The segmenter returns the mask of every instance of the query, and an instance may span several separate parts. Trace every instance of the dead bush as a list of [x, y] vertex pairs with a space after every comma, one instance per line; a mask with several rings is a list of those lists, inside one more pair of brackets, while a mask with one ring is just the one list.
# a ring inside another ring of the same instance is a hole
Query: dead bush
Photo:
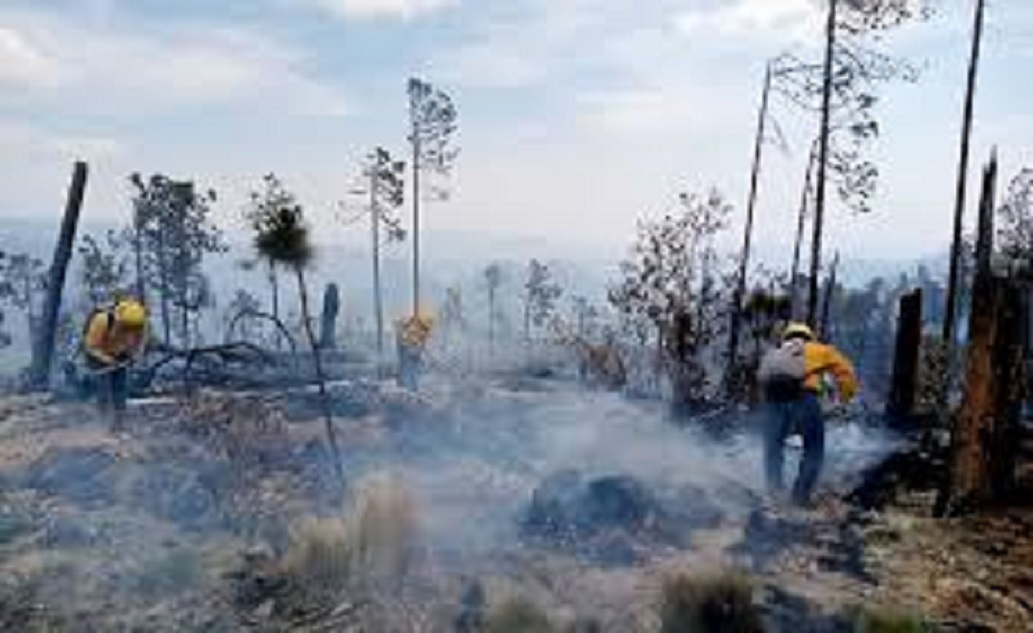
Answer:
[[752, 600], [752, 589], [750, 581], [742, 575], [730, 571], [713, 574], [695, 576], [679, 575], [666, 580], [662, 589], [660, 609], [661, 633], [762, 633], [760, 614]]
[[548, 616], [532, 602], [526, 599], [517, 597], [507, 599], [490, 610], [486, 617], [484, 629], [485, 633], [549, 633], [554, 630]]

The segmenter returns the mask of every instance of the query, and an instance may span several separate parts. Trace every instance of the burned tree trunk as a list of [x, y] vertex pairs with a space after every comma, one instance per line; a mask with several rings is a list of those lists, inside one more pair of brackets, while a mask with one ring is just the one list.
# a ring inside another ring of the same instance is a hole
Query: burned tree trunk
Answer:
[[837, 0], [829, 0], [826, 30], [826, 45], [823, 74], [822, 110], [817, 170], [816, 194], [814, 214], [807, 315], [807, 322], [813, 328], [817, 328], [819, 284], [824, 215], [826, 198], [826, 178], [828, 165], [829, 141], [831, 126], [831, 118], [833, 83], [833, 57], [835, 52], [837, 19]]
[[336, 348], [336, 324], [340, 306], [338, 285], [331, 283], [325, 287], [322, 309], [320, 335], [320, 339], [319, 344], [321, 348], [331, 350]]
[[801, 251], [804, 235], [806, 218], [816, 158], [817, 138], [811, 148], [798, 212], [797, 223], [792, 262], [790, 273], [790, 299], [791, 303], [790, 312], [792, 318], [798, 319]]
[[954, 327], [956, 318], [958, 287], [960, 283], [960, 272], [964, 208], [968, 173], [969, 151], [979, 59], [983, 27], [983, 21], [985, 0], [977, 0], [970, 61], [968, 69], [966, 97], [964, 107], [959, 163], [957, 178], [952, 246], [942, 339], [947, 347], [947, 355], [949, 359], [954, 343]]
[[994, 276], [992, 267], [994, 196], [997, 166], [995, 155], [984, 174], [976, 252], [977, 268], [973, 291], [965, 394], [955, 424], [949, 489], [941, 497], [938, 510], [950, 514], [956, 514], [1004, 500], [1013, 488], [1019, 415], [1022, 400], [1023, 342], [1023, 300], [1013, 281]]
[[747, 281], [749, 259], [751, 254], [751, 243], [758, 190], [764, 139], [772, 75], [772, 70], [770, 62], [766, 71], [762, 97], [758, 117], [746, 221], [744, 229], [743, 245], [740, 257], [740, 266], [732, 301], [730, 320], [729, 341], [725, 379], [726, 394], [731, 396], [734, 389], [738, 363], [738, 347], [740, 338], [743, 304]]
[[45, 388], [49, 382], [51, 364], [64, 285], [69, 262], [72, 256], [74, 242], [86, 187], [88, 171], [87, 164], [80, 161], [75, 163], [72, 180], [69, 190], [60, 230], [47, 280], [47, 289], [40, 327], [33, 343], [34, 356], [30, 375], [32, 385]]
[[893, 424], [899, 426], [906, 422], [914, 413], [919, 357], [922, 334], [922, 289], [917, 289], [901, 297], [898, 321], [891, 390], [887, 402], [886, 415]]
[[312, 352], [320, 399], [323, 410], [327, 441], [330, 454], [337, 476], [341, 482], [344, 478], [343, 468], [333, 423], [333, 415], [329, 395], [326, 389], [326, 382], [319, 345], [312, 325], [307, 288], [304, 271], [300, 266], [295, 268], [304, 327]]
[[839, 253], [837, 252], [831, 265], [829, 277], [827, 279], [823, 302], [820, 326], [818, 330], [820, 334], [828, 343], [832, 340], [830, 324], [831, 306], [837, 282], [837, 274], [839, 263]]

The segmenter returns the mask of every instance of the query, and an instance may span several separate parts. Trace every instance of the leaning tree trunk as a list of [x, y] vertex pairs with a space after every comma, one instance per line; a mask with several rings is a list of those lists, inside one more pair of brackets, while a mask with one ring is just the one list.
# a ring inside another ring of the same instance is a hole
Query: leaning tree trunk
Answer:
[[964, 108], [956, 189], [953, 234], [949, 275], [942, 336], [947, 352], [947, 359], [951, 358], [954, 344], [954, 332], [957, 313], [958, 289], [960, 282], [960, 271], [965, 204], [970, 142], [982, 36], [985, 0], [976, 0], [972, 47], [967, 78], [967, 88]]
[[801, 253], [805, 230], [806, 218], [816, 159], [817, 139], [811, 145], [805, 177], [804, 185], [801, 194], [800, 206], [798, 210], [797, 224], [790, 275], [790, 313], [793, 319], [798, 318], [799, 308], [800, 283], [799, 282]]
[[37, 336], [33, 340], [34, 357], [30, 374], [31, 382], [34, 386], [44, 388], [49, 384], [50, 370], [55, 344], [57, 327], [63, 292], [69, 262], [72, 256], [76, 232], [84, 197], [88, 171], [86, 163], [80, 161], [75, 163], [61, 226], [48, 276], [46, 297]]
[[333, 424], [333, 417], [331, 405], [327, 390], [320, 349], [312, 324], [307, 288], [303, 269], [299, 266], [295, 268], [304, 327], [312, 351], [321, 404], [323, 410], [328, 446], [336, 473], [342, 482], [344, 478], [343, 469]]
[[828, 18], [826, 28], [826, 47], [823, 74], [822, 110], [817, 171], [817, 184], [814, 215], [807, 316], [807, 321], [813, 329], [817, 326], [822, 241], [826, 194], [826, 178], [828, 161], [833, 81], [833, 59], [835, 48], [837, 0], [829, 0]]
[[751, 175], [750, 186], [739, 271], [732, 300], [728, 348], [725, 372], [725, 391], [730, 397], [735, 387], [738, 364], [737, 359], [742, 317], [742, 304], [746, 289], [752, 235], [758, 190], [766, 122], [772, 74], [772, 69], [770, 61], [767, 66], [758, 118]]

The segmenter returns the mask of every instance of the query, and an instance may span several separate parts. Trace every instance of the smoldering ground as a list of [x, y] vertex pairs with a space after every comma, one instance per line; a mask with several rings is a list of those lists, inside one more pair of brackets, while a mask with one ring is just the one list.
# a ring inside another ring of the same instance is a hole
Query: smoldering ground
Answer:
[[[2, 566], [12, 577], [34, 578], [31, 599], [68, 618], [117, 627], [141, 622], [138, 617], [192, 613], [190, 621], [168, 620], [167, 631], [232, 617], [210, 602], [227, 591], [226, 570], [239, 570], [238, 555], [258, 549], [287, 567], [320, 560], [319, 571], [332, 578], [342, 570], [321, 566], [339, 544], [346, 576], [382, 554], [402, 568], [410, 553], [419, 564], [403, 577], [425, 582], [429, 573], [452, 588], [430, 594], [457, 609], [460, 591], [446, 579], [519, 576], [528, 565], [565, 560], [583, 570], [631, 567], [694, 548], [694, 529], [741, 524], [762, 499], [760, 420], [743, 421], [742, 431], [719, 440], [693, 426], [672, 424], [664, 404], [583, 389], [559, 380], [520, 381], [475, 377], [460, 381], [436, 375], [418, 397], [378, 383], [343, 390], [345, 400], [363, 391], [362, 414], [337, 417], [345, 474], [344, 488], [337, 483], [321, 446], [321, 422], [299, 410], [287, 418], [281, 404], [255, 405], [238, 395], [202, 394], [196, 401], [134, 406], [129, 438], [116, 441], [87, 409], [58, 405], [35, 406], [8, 414], [3, 424], [2, 482], [5, 496]], [[824, 486], [840, 491], [897, 444], [891, 435], [859, 423], [830, 426]], [[248, 618], [269, 609], [264, 588], [248, 607]], [[71, 582], [76, 592], [60, 597]], [[378, 601], [395, 594], [379, 590]]]

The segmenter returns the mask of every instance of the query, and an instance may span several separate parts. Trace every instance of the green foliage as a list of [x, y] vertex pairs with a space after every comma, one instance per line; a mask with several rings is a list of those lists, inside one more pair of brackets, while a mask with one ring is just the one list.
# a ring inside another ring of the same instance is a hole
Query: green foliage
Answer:
[[125, 241], [114, 232], [109, 230], [102, 239], [89, 234], [84, 234], [77, 250], [82, 263], [81, 278], [89, 300], [94, 304], [111, 300], [129, 281], [129, 263], [128, 254], [125, 250]]
[[668, 579], [663, 587], [660, 607], [661, 633], [761, 633], [762, 627], [759, 613], [752, 601], [752, 589], [748, 579], [733, 573], [722, 573], [695, 577], [683, 575]]
[[207, 254], [227, 252], [228, 248], [222, 232], [211, 220], [211, 205], [217, 200], [214, 190], [199, 191], [194, 182], [176, 180], [161, 174], [155, 174], [146, 179], [134, 173], [129, 178], [136, 191], [133, 198], [134, 227], [125, 233], [137, 251], [145, 288], [158, 294], [161, 304], [161, 316], [167, 336], [173, 325], [170, 307], [180, 312], [175, 322], [180, 337], [184, 344], [190, 344], [190, 319], [212, 301], [209, 281], [201, 266]]
[[548, 633], [554, 629], [546, 614], [533, 603], [523, 598], [511, 598], [496, 606], [488, 613], [485, 624], [485, 633]]

